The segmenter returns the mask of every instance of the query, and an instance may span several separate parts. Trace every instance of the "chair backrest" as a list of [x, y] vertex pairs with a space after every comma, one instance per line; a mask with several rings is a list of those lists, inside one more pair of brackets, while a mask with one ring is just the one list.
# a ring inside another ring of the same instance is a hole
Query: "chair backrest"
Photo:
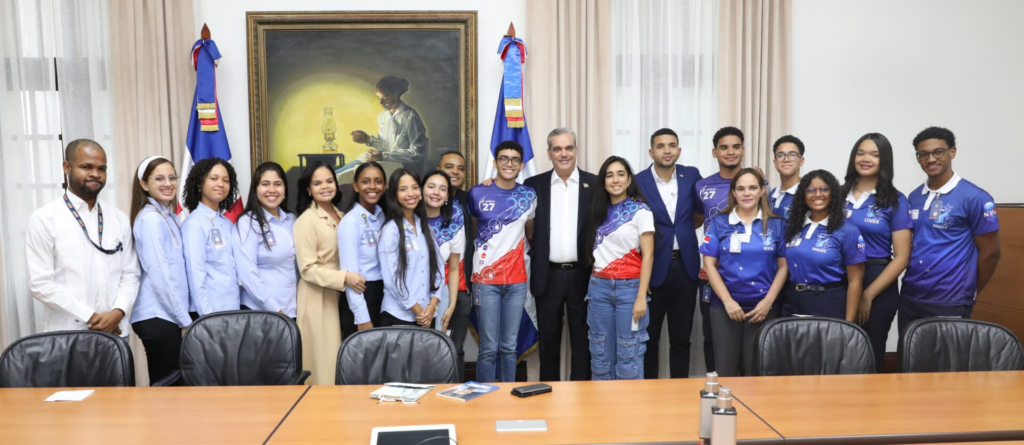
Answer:
[[457, 364], [455, 346], [451, 339], [436, 330], [417, 327], [395, 326], [358, 331], [346, 338], [339, 350], [336, 372], [336, 384], [346, 385], [379, 384], [390, 382], [419, 383], [457, 383]]
[[873, 373], [875, 369], [873, 354], [869, 339], [863, 329], [844, 320], [814, 317], [786, 317], [768, 321], [757, 338], [754, 353], [754, 373], [759, 376], [861, 374]]
[[288, 385], [301, 373], [302, 360], [300, 332], [295, 322], [286, 316], [275, 312], [242, 310], [213, 313], [200, 318], [191, 325], [183, 338], [180, 357], [182, 378], [187, 386], [200, 386]]
[[944, 372], [1018, 370], [1024, 369], [1024, 353], [1020, 342], [1012, 332], [997, 324], [976, 320], [953, 318], [929, 318], [916, 320], [906, 327], [898, 347], [898, 355], [900, 359], [900, 368], [902, 372]]
[[135, 386], [133, 357], [127, 343], [116, 335], [99, 331], [56, 331], [28, 336], [14, 342], [0, 356], [0, 387], [90, 387]]

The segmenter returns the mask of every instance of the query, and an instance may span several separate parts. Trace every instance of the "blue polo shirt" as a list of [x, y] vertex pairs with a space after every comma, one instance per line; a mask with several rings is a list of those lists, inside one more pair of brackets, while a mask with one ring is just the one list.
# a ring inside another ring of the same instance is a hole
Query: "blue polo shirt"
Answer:
[[[973, 237], [999, 230], [994, 201], [990, 194], [974, 184], [954, 174], [953, 178], [937, 191], [929, 190], [924, 183], [912, 192], [909, 198], [910, 212], [914, 228], [914, 235], [909, 264], [903, 279], [902, 297], [914, 302], [942, 306], [974, 305], [977, 291], [977, 266], [978, 250]], [[931, 211], [935, 201], [940, 201], [941, 205], [934, 216]]]
[[797, 189], [799, 185], [799, 183], [788, 189], [780, 191], [781, 185], [773, 189], [769, 197], [769, 201], [771, 205], [772, 212], [784, 219], [788, 219], [790, 209]]
[[828, 217], [818, 223], [811, 222], [809, 218], [805, 218], [804, 227], [800, 234], [786, 244], [785, 253], [791, 282], [799, 284], [823, 285], [840, 281], [846, 276], [846, 266], [865, 263], [865, 243], [855, 225], [845, 223], [832, 233], [828, 233]]
[[845, 214], [848, 222], [857, 227], [864, 239], [866, 244], [865, 254], [867, 258], [887, 258], [892, 256], [892, 233], [901, 230], [912, 229], [913, 225], [910, 216], [908, 199], [901, 193], [897, 191], [897, 206], [888, 208], [879, 208], [876, 204], [875, 189], [861, 195], [861, 200], [854, 199], [852, 191], [847, 197]]
[[[731, 296], [745, 311], [752, 310], [767, 294], [778, 272], [778, 258], [784, 256], [785, 248], [783, 238], [785, 230], [785, 221], [776, 217], [767, 221], [767, 232], [763, 228], [761, 211], [753, 221], [750, 227], [746, 227], [735, 211], [727, 215], [721, 214], [712, 217], [699, 252], [707, 257], [717, 258], [719, 264], [718, 271]], [[713, 294], [711, 303], [713, 307], [725, 308], [719, 296]]]

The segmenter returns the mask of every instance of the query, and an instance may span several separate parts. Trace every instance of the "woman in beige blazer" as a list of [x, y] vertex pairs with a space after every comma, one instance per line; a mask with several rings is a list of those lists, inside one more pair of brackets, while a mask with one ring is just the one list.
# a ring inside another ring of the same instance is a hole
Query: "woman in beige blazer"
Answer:
[[349, 286], [360, 292], [365, 291], [365, 281], [360, 274], [339, 269], [337, 226], [344, 213], [335, 207], [341, 198], [332, 169], [320, 161], [305, 169], [298, 183], [298, 217], [293, 228], [297, 262], [301, 277], [298, 284], [297, 299], [297, 320], [302, 338], [303, 368], [312, 371], [310, 384], [334, 385], [337, 356], [342, 340], [339, 315], [339, 293]]

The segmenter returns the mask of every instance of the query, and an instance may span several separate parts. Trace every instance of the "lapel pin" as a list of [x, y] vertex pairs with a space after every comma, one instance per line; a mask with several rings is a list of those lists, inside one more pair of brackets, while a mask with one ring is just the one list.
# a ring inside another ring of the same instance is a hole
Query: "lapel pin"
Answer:
[[583, 188], [589, 188], [589, 184], [585, 183], [583, 184]]
[[684, 176], [683, 174], [679, 174], [678, 176], [679, 178], [683, 178]]

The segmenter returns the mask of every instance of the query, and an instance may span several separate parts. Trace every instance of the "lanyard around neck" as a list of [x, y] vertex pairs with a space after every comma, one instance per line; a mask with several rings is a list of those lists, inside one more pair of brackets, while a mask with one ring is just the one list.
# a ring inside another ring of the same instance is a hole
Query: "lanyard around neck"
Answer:
[[89, 240], [96, 249], [108, 255], [112, 255], [123, 250], [123, 246], [121, 242], [119, 242], [115, 249], [111, 250], [101, 247], [103, 235], [103, 216], [102, 209], [97, 202], [98, 218], [98, 236], [99, 244], [92, 241], [85, 224], [78, 212], [65, 193], [63, 197], [65, 203], [80, 226], [87, 239]]

